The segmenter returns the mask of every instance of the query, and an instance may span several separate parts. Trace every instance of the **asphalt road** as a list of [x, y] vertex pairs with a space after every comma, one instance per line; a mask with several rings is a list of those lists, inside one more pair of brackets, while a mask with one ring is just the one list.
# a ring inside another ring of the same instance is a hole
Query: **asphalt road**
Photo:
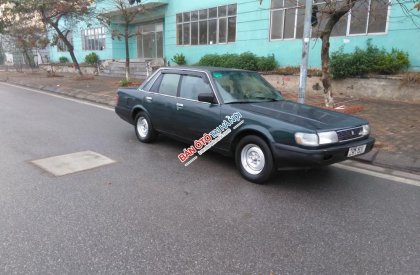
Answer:
[[[307, 171], [282, 172], [267, 185], [256, 185], [243, 180], [237, 172], [231, 159], [208, 152], [186, 168], [176, 159], [184, 145], [162, 137], [152, 145], [141, 144], [136, 139], [132, 126], [122, 121], [111, 111], [17, 88], [0, 83], [0, 157], [0, 274], [266, 274], [305, 273], [328, 274], [368, 273], [381, 274], [420, 274], [420, 187], [332, 167]], [[53, 176], [31, 164], [32, 160], [76, 152], [91, 150], [113, 159], [116, 163], [90, 170], [60, 177]]]

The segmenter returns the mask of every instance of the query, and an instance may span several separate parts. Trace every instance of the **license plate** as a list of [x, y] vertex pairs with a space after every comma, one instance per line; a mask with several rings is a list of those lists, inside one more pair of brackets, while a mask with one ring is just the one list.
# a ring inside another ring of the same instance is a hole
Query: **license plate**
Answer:
[[349, 148], [348, 155], [346, 156], [350, 157], [362, 154], [364, 153], [366, 149], [366, 145], [360, 145], [362, 146], [358, 146]]

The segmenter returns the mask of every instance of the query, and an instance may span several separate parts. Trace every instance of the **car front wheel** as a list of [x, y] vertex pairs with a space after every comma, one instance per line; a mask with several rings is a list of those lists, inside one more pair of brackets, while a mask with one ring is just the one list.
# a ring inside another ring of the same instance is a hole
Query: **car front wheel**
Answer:
[[151, 121], [149, 117], [146, 113], [142, 112], [141, 112], [136, 116], [135, 121], [135, 125], [134, 125], [137, 138], [142, 142], [147, 143], [151, 142], [155, 139], [157, 135], [151, 123]]
[[247, 136], [241, 139], [238, 144], [236, 148], [235, 155], [235, 159], [237, 167], [244, 178], [252, 182], [260, 184], [270, 179], [270, 178], [274, 172], [274, 163], [272, 154], [270, 149], [266, 142], [261, 138], [257, 136]]

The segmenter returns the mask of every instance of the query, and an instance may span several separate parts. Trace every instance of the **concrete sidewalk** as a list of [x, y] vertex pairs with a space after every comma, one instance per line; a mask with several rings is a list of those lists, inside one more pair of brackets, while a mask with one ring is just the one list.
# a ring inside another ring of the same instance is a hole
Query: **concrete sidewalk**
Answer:
[[[341, 96], [335, 96], [336, 104], [363, 109], [353, 114], [369, 120], [372, 128], [372, 135], [376, 138], [377, 142], [372, 152], [356, 158], [357, 160], [379, 166], [420, 174], [420, 144], [418, 140], [420, 133], [420, 105], [390, 101], [354, 98], [348, 98]], [[116, 78], [96, 76], [90, 80], [79, 80], [72, 74], [63, 74], [59, 77], [48, 77], [44, 71], [35, 71], [22, 73], [12, 72], [0, 72], [0, 81], [33, 88], [53, 93], [59, 94], [110, 106], [115, 106], [116, 92], [120, 78]], [[305, 103], [322, 107], [323, 98], [321, 93], [308, 92]], [[296, 93], [292, 91], [281, 91], [285, 98], [296, 101]], [[133, 80], [140, 83], [142, 80]]]

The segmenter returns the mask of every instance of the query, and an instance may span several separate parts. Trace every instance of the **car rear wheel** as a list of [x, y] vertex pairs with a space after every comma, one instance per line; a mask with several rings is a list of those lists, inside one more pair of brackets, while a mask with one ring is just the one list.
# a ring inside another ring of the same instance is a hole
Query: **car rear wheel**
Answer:
[[149, 117], [146, 113], [142, 112], [141, 112], [136, 116], [135, 121], [135, 125], [134, 125], [137, 138], [142, 142], [147, 143], [151, 142], [155, 140], [157, 135], [156, 131], [153, 128], [151, 121]]
[[265, 141], [261, 138], [257, 136], [247, 136], [241, 139], [238, 144], [236, 148], [235, 155], [235, 160], [237, 167], [244, 178], [252, 182], [260, 184], [270, 179], [274, 171], [274, 163], [271, 151], [269, 147]]

